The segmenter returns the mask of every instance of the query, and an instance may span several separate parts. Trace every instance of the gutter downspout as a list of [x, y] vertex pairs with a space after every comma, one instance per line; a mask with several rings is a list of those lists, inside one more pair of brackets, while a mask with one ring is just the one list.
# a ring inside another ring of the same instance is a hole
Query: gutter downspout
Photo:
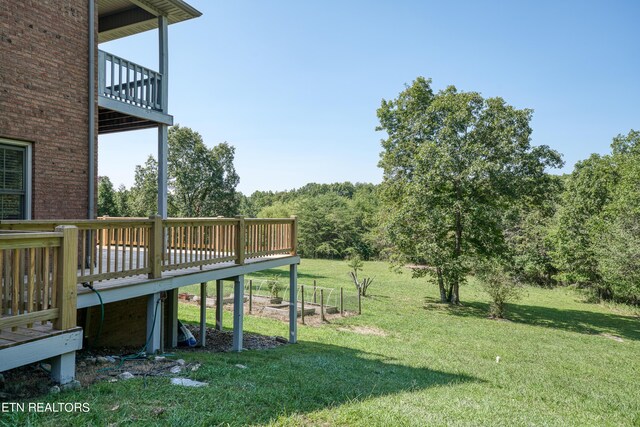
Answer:
[[88, 82], [89, 89], [88, 94], [88, 118], [88, 132], [89, 146], [88, 155], [89, 159], [88, 166], [88, 210], [87, 219], [95, 219], [95, 123], [95, 0], [88, 0], [89, 6], [89, 32], [88, 36], [89, 41]]

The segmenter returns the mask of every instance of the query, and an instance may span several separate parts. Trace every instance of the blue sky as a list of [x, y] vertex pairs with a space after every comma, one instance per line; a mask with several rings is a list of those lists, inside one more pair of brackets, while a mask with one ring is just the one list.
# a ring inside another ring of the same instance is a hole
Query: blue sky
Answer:
[[[286, 190], [312, 182], [380, 182], [382, 174], [377, 165], [383, 133], [375, 132], [376, 112], [382, 98], [393, 98], [418, 75], [432, 78], [435, 90], [453, 84], [461, 90], [481, 92], [484, 97], [500, 96], [517, 108], [534, 108], [532, 143], [545, 144], [563, 153], [566, 165], [562, 172], [570, 172], [575, 162], [595, 153], [607, 153], [612, 136], [640, 127], [640, 1], [528, 1], [460, 1], [456, 2], [323, 0], [292, 1], [189, 0], [204, 16], [169, 27], [170, 66], [169, 110], [178, 124], [200, 131], [209, 146], [225, 141], [236, 147], [236, 168], [241, 180], [238, 189], [247, 195], [256, 190]], [[101, 136], [99, 142], [99, 174], [109, 176], [115, 184], [132, 185], [135, 167], [156, 151], [157, 131], [149, 130]], [[102, 49], [157, 70], [157, 31], [99, 45]]]

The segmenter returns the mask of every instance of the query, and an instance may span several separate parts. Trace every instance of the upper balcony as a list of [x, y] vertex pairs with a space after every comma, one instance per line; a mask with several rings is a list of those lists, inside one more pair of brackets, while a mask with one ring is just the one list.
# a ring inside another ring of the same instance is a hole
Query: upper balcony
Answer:
[[167, 96], [162, 91], [163, 75], [160, 73], [109, 53], [101, 50], [98, 53], [98, 95], [99, 117], [99, 133], [103, 134], [127, 130], [142, 129], [156, 127], [159, 123], [173, 125], [173, 117], [163, 112], [163, 97]]
[[158, 72], [104, 51], [98, 51], [98, 106], [99, 110], [98, 133], [101, 134], [155, 127], [159, 125], [173, 125], [173, 117], [169, 115], [167, 107], [168, 89], [168, 48], [167, 29], [168, 25], [198, 17], [202, 14], [182, 0], [95, 0], [98, 11], [98, 43], [114, 40], [157, 28], [159, 35], [158, 47], [159, 57]]

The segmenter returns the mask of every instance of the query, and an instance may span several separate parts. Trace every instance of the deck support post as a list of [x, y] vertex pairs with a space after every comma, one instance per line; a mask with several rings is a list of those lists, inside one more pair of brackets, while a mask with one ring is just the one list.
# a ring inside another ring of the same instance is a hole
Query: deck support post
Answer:
[[159, 305], [161, 304], [160, 293], [155, 293], [148, 296], [147, 301], [147, 325], [146, 336], [147, 340], [146, 345], [146, 350], [147, 354], [155, 354], [160, 348], [160, 343], [161, 327], [160, 322], [161, 318]]
[[297, 264], [290, 264], [290, 295], [289, 299], [290, 303], [289, 311], [289, 343], [293, 344], [297, 343]]
[[215, 329], [222, 332], [223, 326], [223, 280], [216, 280], [216, 302], [215, 325]]
[[200, 343], [199, 343], [201, 347], [205, 347], [206, 343], [206, 311], [207, 305], [206, 307], [207, 293], [207, 282], [202, 282], [200, 285]]
[[[167, 189], [168, 126], [161, 123], [158, 127], [158, 213], [163, 219], [167, 219]], [[159, 64], [159, 71], [162, 76], [159, 89], [160, 93], [160, 103], [162, 112], [168, 114], [168, 79], [169, 75], [168, 64], [168, 21], [167, 16], [158, 16]]]
[[168, 324], [168, 336], [167, 343], [170, 348], [176, 348], [178, 345], [178, 289], [172, 289], [167, 291], [168, 309], [165, 313], [166, 313], [166, 321]]
[[233, 323], [233, 341], [232, 350], [238, 352], [242, 351], [243, 335], [242, 327], [243, 329], [244, 293], [244, 276], [241, 275], [234, 278], [234, 300]]
[[52, 358], [50, 359], [51, 367], [51, 375], [54, 381], [62, 385], [70, 382], [75, 379], [75, 365], [76, 357], [75, 350]]

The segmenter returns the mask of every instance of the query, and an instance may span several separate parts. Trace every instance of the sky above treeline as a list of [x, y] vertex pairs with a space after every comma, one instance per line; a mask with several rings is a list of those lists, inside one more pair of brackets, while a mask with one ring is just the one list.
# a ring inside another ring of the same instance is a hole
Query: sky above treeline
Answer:
[[[449, 1], [300, 0], [252, 1], [187, 0], [204, 16], [169, 27], [169, 109], [176, 123], [198, 131], [210, 147], [225, 140], [236, 148], [235, 166], [241, 180], [238, 189], [247, 195], [256, 190], [285, 190], [299, 187], [309, 182], [380, 182], [383, 174], [377, 166], [383, 134], [375, 131], [380, 100], [394, 98], [419, 75], [431, 78], [436, 91], [454, 84], [459, 90], [480, 92], [484, 97], [501, 96], [514, 107], [534, 109], [532, 144], [550, 146], [563, 154], [566, 166], [557, 173], [570, 172], [576, 162], [594, 153], [607, 154], [612, 137], [640, 127], [640, 1]], [[135, 166], [157, 151], [157, 130], [148, 130], [99, 136], [99, 174], [109, 176], [115, 185], [133, 185]], [[157, 71], [157, 31], [102, 44], [100, 48]]]

